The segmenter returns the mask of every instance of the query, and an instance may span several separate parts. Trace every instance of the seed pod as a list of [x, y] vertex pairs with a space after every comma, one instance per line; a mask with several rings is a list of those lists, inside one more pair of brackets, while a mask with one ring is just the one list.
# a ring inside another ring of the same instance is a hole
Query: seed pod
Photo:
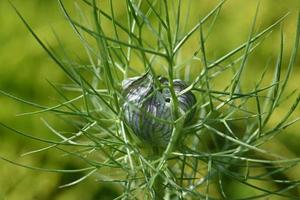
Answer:
[[[128, 79], [123, 81], [122, 86], [124, 99], [123, 108], [126, 122], [137, 136], [143, 141], [148, 143], [152, 146], [161, 147], [165, 147], [169, 143], [173, 128], [172, 124], [173, 120], [172, 112], [171, 93], [168, 87], [169, 83], [168, 79], [164, 77], [159, 77], [158, 79], [161, 85], [160, 89], [155, 86], [153, 78], [148, 72], [145, 75]], [[178, 96], [179, 111], [183, 114], [190, 111], [185, 120], [192, 118], [194, 113], [192, 109], [193, 106], [196, 102], [196, 98], [192, 92], [189, 91]], [[178, 94], [188, 86], [180, 79], [173, 80], [175, 93]]]

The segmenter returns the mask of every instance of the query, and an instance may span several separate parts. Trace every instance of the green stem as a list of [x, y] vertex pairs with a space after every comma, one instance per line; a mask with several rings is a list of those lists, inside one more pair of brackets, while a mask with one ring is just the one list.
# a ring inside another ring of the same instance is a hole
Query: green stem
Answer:
[[158, 176], [155, 181], [153, 187], [155, 194], [155, 195], [154, 199], [157, 200], [163, 200], [165, 195], [165, 191], [164, 180], [161, 176]]

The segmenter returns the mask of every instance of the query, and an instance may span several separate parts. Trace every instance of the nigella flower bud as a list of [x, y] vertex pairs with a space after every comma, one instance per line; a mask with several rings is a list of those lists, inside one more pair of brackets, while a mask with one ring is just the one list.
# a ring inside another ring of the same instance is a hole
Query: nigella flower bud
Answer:
[[[137, 136], [143, 141], [148, 143], [152, 146], [161, 147], [165, 147], [169, 143], [173, 128], [172, 123], [173, 119], [172, 112], [171, 93], [168, 86], [169, 84], [168, 78], [160, 77], [158, 79], [162, 87], [159, 88], [155, 86], [153, 78], [148, 72], [145, 75], [124, 80], [122, 84], [124, 100], [123, 107], [126, 122], [130, 127], [136, 136]], [[196, 99], [193, 93], [189, 91], [179, 95], [178, 94], [187, 87], [183, 80], [177, 79], [173, 81], [174, 85], [174, 89], [178, 99], [179, 111], [183, 114], [189, 112], [185, 118], [190, 120], [194, 113], [192, 107], [196, 103]]]

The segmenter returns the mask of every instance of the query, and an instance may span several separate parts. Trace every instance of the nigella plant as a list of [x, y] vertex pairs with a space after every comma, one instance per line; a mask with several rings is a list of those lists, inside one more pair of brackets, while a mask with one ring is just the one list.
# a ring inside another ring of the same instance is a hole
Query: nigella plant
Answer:
[[[166, 147], [170, 141], [173, 127], [173, 122], [175, 118], [172, 110], [172, 98], [167, 78], [163, 77], [159, 77], [158, 80], [160, 85], [156, 86], [153, 78], [148, 72], [145, 75], [124, 80], [122, 85], [124, 98], [124, 102], [123, 106], [125, 118], [126, 121], [136, 135], [146, 143], [147, 143], [154, 147]], [[175, 93], [177, 96], [179, 112], [183, 115], [185, 115], [186, 121], [190, 120], [195, 112], [192, 111], [196, 101], [194, 94], [190, 90], [183, 94], [179, 94], [188, 86], [181, 79], [173, 80]]]
[[[20, 164], [3, 157], [6, 161], [32, 169], [63, 173], [81, 172], [85, 175], [69, 183], [64, 183], [62, 188], [74, 185], [93, 176], [102, 184], [109, 182], [119, 191], [117, 199], [239, 199], [280, 198], [297, 199], [300, 195], [300, 177], [291, 175], [292, 169], [298, 172], [300, 159], [296, 153], [289, 157], [279, 147], [285, 142], [276, 136], [298, 121], [299, 117], [295, 116], [300, 96], [295, 97], [296, 92], [286, 93], [288, 81], [291, 79], [293, 67], [297, 61], [300, 31], [300, 14], [295, 28], [296, 32], [289, 61], [286, 63], [285, 42], [284, 21], [288, 15], [280, 17], [270, 25], [262, 28], [256, 33], [256, 23], [258, 15], [258, 5], [248, 36], [243, 43], [223, 54], [230, 45], [223, 41], [223, 33], [231, 30], [229, 25], [219, 28], [223, 6], [226, 1], [222, 0], [211, 10], [205, 14], [199, 11], [199, 1], [164, 0], [158, 1], [125, 0], [113, 1], [79, 0], [75, 7], [80, 19], [72, 17], [62, 0], [58, 0], [60, 8], [83, 47], [84, 59], [68, 55], [61, 41], [57, 41], [64, 53], [60, 56], [43, 42], [16, 8], [16, 12], [30, 32], [40, 45], [69, 78], [70, 83], [62, 85], [51, 83], [63, 102], [52, 106], [44, 106], [26, 101], [2, 91], [2, 94], [40, 109], [26, 114], [42, 114], [46, 112], [53, 112], [57, 120], [66, 122], [67, 128], [72, 127], [72, 131], [59, 131], [44, 118], [43, 123], [56, 138], [56, 141], [30, 135], [3, 124], [9, 130], [48, 145], [37, 150], [28, 151], [25, 155], [40, 153], [45, 151], [58, 150], [78, 163], [78, 169], [43, 169]], [[259, 49], [266, 40], [275, 45], [273, 36], [277, 38], [275, 59], [267, 59], [259, 54]], [[261, 70], [265, 60], [269, 60], [265, 70]], [[150, 147], [151, 151], [144, 151], [145, 146]]]

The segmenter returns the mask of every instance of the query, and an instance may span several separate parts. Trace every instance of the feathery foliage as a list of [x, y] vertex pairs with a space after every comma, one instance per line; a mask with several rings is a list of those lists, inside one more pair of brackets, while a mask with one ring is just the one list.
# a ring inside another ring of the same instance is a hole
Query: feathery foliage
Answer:
[[[283, 23], [287, 15], [278, 18], [273, 24], [256, 31], [256, 23], [259, 10], [258, 6], [246, 41], [222, 56], [214, 58], [209, 54], [208, 43], [226, 0], [221, 1], [192, 27], [186, 27], [189, 10], [182, 6], [182, 0], [170, 1], [130, 0], [116, 1], [108, 0], [104, 3], [93, 0], [81, 0], [79, 5], [88, 10], [89, 16], [78, 6], [76, 12], [79, 17], [75, 18], [71, 15], [62, 0], [58, 0], [61, 10], [80, 41], [88, 59], [84, 61], [71, 59], [67, 53], [60, 55], [42, 41], [32, 28], [29, 23], [13, 5], [15, 11], [36, 40], [49, 56], [62, 70], [70, 80], [70, 84], [61, 86], [49, 82], [61, 99], [62, 103], [52, 106], [45, 106], [30, 102], [1, 91], [0, 93], [37, 109], [22, 115], [29, 115], [51, 113], [69, 123], [75, 131], [71, 134], [58, 131], [46, 119], [42, 121], [57, 138], [56, 140], [40, 138], [17, 130], [4, 124], [1, 125], [18, 134], [47, 145], [46, 147], [25, 153], [26, 155], [38, 153], [55, 149], [72, 158], [83, 162], [85, 166], [80, 169], [50, 169], [27, 166], [2, 157], [0, 158], [16, 165], [36, 170], [63, 173], [86, 172], [85, 176], [60, 187], [68, 187], [79, 183], [92, 176], [97, 177], [97, 181], [114, 183], [124, 192], [116, 199], [255, 199], [274, 196], [290, 199], [298, 199], [300, 178], [296, 180], [290, 180], [284, 175], [299, 165], [300, 158], [287, 158], [263, 147], [285, 129], [297, 122], [300, 118], [291, 118], [300, 100], [300, 95], [295, 92], [289, 96], [285, 90], [297, 58], [300, 33], [300, 15], [299, 15], [294, 44], [287, 67], [283, 62], [284, 42]], [[152, 75], [155, 84], [159, 85], [158, 75], [162, 75], [168, 78], [175, 120], [164, 122], [172, 124], [173, 130], [170, 141], [166, 148], [156, 153], [136, 137], [124, 119], [122, 88], [122, 81], [133, 76], [139, 76], [146, 72]], [[281, 27], [281, 34], [278, 42], [279, 50], [274, 66], [268, 65], [264, 71], [258, 71], [254, 87], [246, 88], [244, 82], [248, 59], [270, 34], [275, 29]], [[179, 113], [178, 96], [191, 91], [196, 96], [197, 102], [192, 108], [196, 113], [194, 119], [184, 124], [185, 114]], [[298, 94], [291, 106], [273, 127], [268, 124], [282, 103]], [[189, 84], [179, 95], [174, 90], [173, 80], [183, 76]], [[234, 196], [228, 185], [234, 183], [252, 192], [247, 196]], [[198, 43], [193, 53], [183, 60], [181, 56], [191, 40]], [[224, 74], [229, 74], [230, 80], [224, 83], [223, 88], [215, 88], [214, 81], [222, 78]], [[266, 72], [271, 67], [275, 70], [271, 83], [267, 81]], [[126, 16], [118, 17], [119, 10], [123, 10]], [[196, 63], [197, 70], [191, 67], [192, 62]]]

